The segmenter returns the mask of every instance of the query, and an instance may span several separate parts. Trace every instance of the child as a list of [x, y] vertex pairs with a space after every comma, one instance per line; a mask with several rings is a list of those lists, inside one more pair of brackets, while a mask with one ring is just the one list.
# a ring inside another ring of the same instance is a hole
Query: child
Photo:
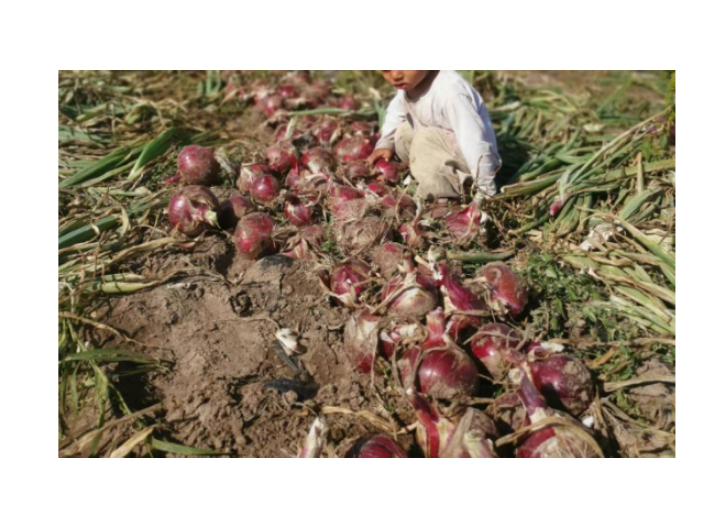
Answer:
[[501, 166], [495, 135], [487, 110], [480, 95], [457, 72], [448, 70], [382, 70], [385, 80], [399, 89], [388, 108], [380, 139], [368, 160], [372, 165], [380, 158], [390, 159], [395, 152], [402, 161], [409, 163], [411, 173], [418, 183], [416, 194], [422, 198], [460, 198], [463, 194], [465, 183], [471, 176], [476, 183], [478, 191], [474, 198], [480, 201], [483, 196], [492, 196], [497, 192], [494, 177]]

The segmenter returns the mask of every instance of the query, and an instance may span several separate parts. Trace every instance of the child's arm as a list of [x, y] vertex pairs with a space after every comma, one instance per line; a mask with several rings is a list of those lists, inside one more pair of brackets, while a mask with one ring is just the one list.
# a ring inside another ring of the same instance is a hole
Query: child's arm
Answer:
[[475, 102], [469, 96], [452, 97], [447, 101], [445, 109], [446, 115], [455, 134], [460, 149], [474, 178], [480, 193], [487, 196], [494, 196], [497, 191], [494, 179], [495, 173], [499, 170], [501, 162], [498, 153], [494, 152], [491, 134], [487, 129]]
[[403, 93], [399, 91], [389, 104], [381, 132], [381, 136], [376, 145], [374, 151], [368, 159], [370, 164], [374, 164], [378, 158], [384, 157], [388, 161], [394, 153], [394, 136], [397, 128], [406, 120], [405, 109], [403, 103]]

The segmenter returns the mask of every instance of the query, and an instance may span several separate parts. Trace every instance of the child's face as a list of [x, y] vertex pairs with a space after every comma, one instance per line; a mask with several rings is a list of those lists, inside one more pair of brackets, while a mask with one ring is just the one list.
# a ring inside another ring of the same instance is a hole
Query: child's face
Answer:
[[406, 91], [411, 91], [418, 86], [428, 74], [430, 70], [382, 70], [382, 73], [386, 81], [398, 89]]

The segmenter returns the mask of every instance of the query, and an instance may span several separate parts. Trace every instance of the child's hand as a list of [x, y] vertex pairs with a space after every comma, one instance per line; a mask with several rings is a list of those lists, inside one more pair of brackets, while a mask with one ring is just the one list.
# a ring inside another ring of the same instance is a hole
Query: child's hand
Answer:
[[379, 158], [383, 158], [387, 161], [390, 161], [393, 155], [393, 150], [389, 149], [376, 149], [367, 159], [368, 163], [373, 166]]

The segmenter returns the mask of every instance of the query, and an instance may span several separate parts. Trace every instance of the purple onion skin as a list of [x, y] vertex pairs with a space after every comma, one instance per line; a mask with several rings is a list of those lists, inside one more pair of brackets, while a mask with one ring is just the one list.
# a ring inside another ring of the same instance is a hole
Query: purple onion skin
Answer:
[[552, 406], [564, 408], [572, 414], [578, 416], [587, 409], [594, 399], [594, 389], [589, 371], [585, 365], [577, 359], [561, 354], [551, 356], [543, 360], [533, 361], [529, 364], [536, 387]]
[[486, 265], [478, 271], [478, 276], [484, 278], [491, 286], [490, 299], [495, 309], [503, 307], [514, 316], [520, 314], [528, 303], [528, 292], [524, 284], [520, 278], [513, 270], [503, 263], [492, 263]]
[[218, 217], [221, 228], [226, 230], [235, 228], [238, 220], [239, 219], [252, 212], [256, 211], [256, 208], [252, 202], [248, 198], [241, 196], [234, 196], [220, 203], [220, 205]]
[[[478, 384], [478, 373], [476, 367], [470, 358], [462, 350], [451, 348], [430, 351], [422, 361], [417, 372], [417, 387], [420, 392], [436, 398], [449, 400], [460, 394], [472, 395]], [[420, 354], [420, 349], [414, 348], [407, 351], [399, 363], [404, 383], [408, 387], [414, 386], [412, 375]]]
[[234, 241], [238, 253], [248, 259], [253, 260], [265, 255], [273, 251], [274, 247], [273, 241], [271, 235], [275, 226], [274, 220], [267, 213], [250, 213], [241, 219], [237, 226], [234, 235]]
[[408, 458], [406, 453], [394, 440], [384, 435], [376, 435], [359, 443], [353, 450], [353, 458]]
[[[421, 275], [416, 275], [415, 280], [415, 286], [407, 289], [404, 281], [398, 277], [387, 282], [382, 291], [382, 299], [384, 300], [395, 295], [395, 299], [391, 301], [387, 310], [389, 314], [404, 317], [421, 318], [436, 307], [438, 303], [438, 297], [437, 290], [430, 280]], [[396, 292], [400, 292], [406, 290], [401, 293], [396, 296]]]
[[370, 374], [375, 357], [379, 351], [379, 326], [381, 318], [370, 314], [366, 309], [353, 315], [348, 321], [345, 326], [344, 335], [344, 348], [345, 352], [356, 371], [363, 374]]
[[256, 175], [252, 180], [249, 191], [253, 199], [257, 202], [263, 204], [269, 204], [279, 195], [280, 189], [279, 181], [271, 174]]
[[518, 349], [521, 342], [520, 334], [507, 325], [500, 323], [491, 323], [481, 327], [471, 339], [471, 348], [473, 356], [480, 360], [488, 370], [493, 379], [498, 380], [502, 378], [508, 365], [523, 358]]

